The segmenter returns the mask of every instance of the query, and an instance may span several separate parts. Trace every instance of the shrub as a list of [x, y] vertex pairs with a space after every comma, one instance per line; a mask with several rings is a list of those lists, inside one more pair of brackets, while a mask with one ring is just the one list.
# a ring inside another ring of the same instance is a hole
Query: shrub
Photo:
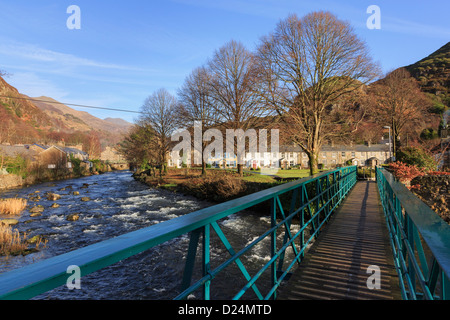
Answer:
[[430, 155], [423, 150], [419, 148], [411, 147], [405, 147], [398, 151], [396, 156], [398, 161], [409, 165], [414, 166], [428, 170], [436, 170], [437, 166], [436, 162], [431, 155]]
[[78, 176], [81, 175], [81, 160], [77, 158], [76, 158], [72, 155], [70, 155], [70, 162], [72, 163], [72, 167], [74, 174]]
[[405, 163], [398, 161], [390, 164], [389, 167], [393, 174], [400, 182], [408, 184], [414, 178], [418, 176], [421, 176], [426, 174], [426, 170], [425, 170], [414, 165], [409, 165]]
[[434, 139], [439, 138], [439, 136], [438, 131], [433, 129], [434, 128], [425, 128], [420, 135], [420, 137], [424, 140], [430, 140]]
[[15, 157], [6, 157], [5, 159], [5, 163], [6, 169], [9, 174], [13, 174], [23, 177], [21, 178], [25, 178], [29, 175], [28, 168], [28, 161], [24, 158], [19, 155]]
[[216, 174], [202, 178], [195, 178], [188, 180], [190, 181], [179, 185], [182, 191], [192, 194], [199, 198], [220, 202], [221, 201], [225, 201], [243, 195], [246, 189], [245, 183], [242, 179], [234, 177], [230, 174]]

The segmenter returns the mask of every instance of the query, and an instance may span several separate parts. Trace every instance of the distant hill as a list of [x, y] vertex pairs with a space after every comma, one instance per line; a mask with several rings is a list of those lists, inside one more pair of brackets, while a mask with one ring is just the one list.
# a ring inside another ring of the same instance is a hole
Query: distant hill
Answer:
[[447, 107], [450, 107], [450, 41], [439, 49], [428, 56], [415, 63], [405, 67], [411, 74], [411, 75], [417, 79], [423, 91], [433, 95], [437, 103], [441, 103]]
[[120, 127], [124, 129], [128, 129], [132, 124], [120, 118], [105, 118], [104, 121], [106, 121]]
[[83, 131], [96, 130], [94, 131], [113, 133], [125, 133], [132, 124], [122, 119], [113, 119], [113, 121], [104, 120], [91, 115], [88, 112], [75, 110], [51, 98], [42, 96], [42, 97], [33, 98], [33, 103], [50, 117], [53, 119], [62, 121], [73, 130]]
[[66, 141], [72, 136], [80, 141], [79, 134], [87, 136], [94, 134], [98, 136], [103, 146], [109, 145], [113, 145], [121, 140], [123, 135], [132, 124], [121, 119], [115, 119], [109, 118], [105, 120], [95, 117], [87, 112], [75, 110], [49, 97], [45, 97], [31, 98], [22, 94], [15, 88], [9, 84], [0, 76], [0, 143], [5, 143], [22, 144], [39, 142], [43, 143], [53, 139], [57, 139], [58, 136]]

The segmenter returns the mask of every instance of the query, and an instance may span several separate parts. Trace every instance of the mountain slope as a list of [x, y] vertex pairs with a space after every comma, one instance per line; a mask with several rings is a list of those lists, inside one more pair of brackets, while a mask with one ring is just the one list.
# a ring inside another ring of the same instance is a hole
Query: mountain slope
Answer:
[[0, 143], [13, 141], [16, 143], [30, 143], [37, 139], [41, 139], [43, 131], [50, 130], [54, 125], [54, 124], [50, 117], [43, 112], [32, 103], [25, 98], [28, 98], [19, 93], [17, 89], [8, 84], [1, 76], [0, 78]]
[[87, 131], [92, 130], [111, 133], [122, 133], [127, 131], [132, 124], [121, 119], [120, 126], [116, 123], [98, 118], [84, 111], [79, 111], [71, 108], [49, 97], [36, 97], [38, 98], [33, 98], [34, 104], [52, 118], [64, 121], [72, 130]]
[[450, 42], [449, 42], [428, 56], [415, 63], [405, 67], [405, 69], [409, 71], [413, 77], [417, 79], [423, 91], [435, 95], [438, 101], [444, 104], [448, 107], [450, 106]]

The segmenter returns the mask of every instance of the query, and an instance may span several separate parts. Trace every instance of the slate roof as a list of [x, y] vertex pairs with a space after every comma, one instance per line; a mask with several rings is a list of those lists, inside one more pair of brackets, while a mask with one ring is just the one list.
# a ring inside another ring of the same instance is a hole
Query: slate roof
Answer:
[[37, 152], [33, 150], [28, 148], [28, 146], [18, 146], [4, 145], [0, 145], [0, 151], [5, 155], [10, 157], [14, 157], [20, 155], [25, 158], [31, 158], [38, 154], [37, 153]]

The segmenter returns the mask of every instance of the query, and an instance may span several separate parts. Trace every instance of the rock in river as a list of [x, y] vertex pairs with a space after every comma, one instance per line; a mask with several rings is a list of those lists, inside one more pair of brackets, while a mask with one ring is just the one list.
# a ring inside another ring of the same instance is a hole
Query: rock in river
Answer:
[[0, 224], [4, 224], [8, 226], [8, 225], [10, 226], [11, 225], [15, 225], [19, 223], [19, 221], [15, 219], [2, 219], [4, 220], [0, 220]]
[[41, 205], [37, 205], [39, 206], [35, 206], [28, 211], [33, 214], [34, 213], [40, 213], [44, 211], [44, 207]]
[[79, 220], [79, 214], [77, 213], [73, 213], [75, 214], [69, 214], [66, 219], [68, 221], [75, 221]]
[[49, 193], [46, 195], [48, 200], [53, 201], [59, 200], [61, 197], [62, 196], [55, 193]]

